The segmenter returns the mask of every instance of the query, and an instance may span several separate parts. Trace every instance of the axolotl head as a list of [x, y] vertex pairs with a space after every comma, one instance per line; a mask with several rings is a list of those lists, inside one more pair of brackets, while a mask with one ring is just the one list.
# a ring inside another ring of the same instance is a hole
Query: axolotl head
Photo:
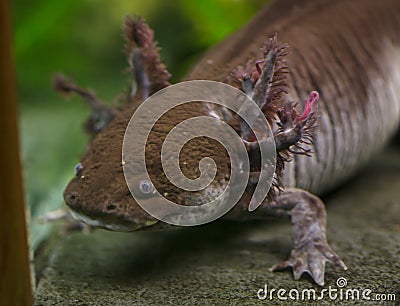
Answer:
[[[95, 136], [75, 170], [76, 175], [68, 185], [64, 193], [64, 199], [76, 218], [90, 225], [116, 231], [130, 231], [156, 224], [157, 220], [142, 209], [131, 194], [124, 176], [122, 156], [122, 149], [125, 131], [134, 109], [131, 103], [108, 124], [105, 129]], [[170, 111], [157, 122], [149, 136], [146, 148], [146, 166], [151, 180], [141, 179], [133, 182], [133, 187], [144, 198], [151, 198], [155, 190], [171, 201], [183, 205], [199, 205], [216, 196], [216, 191], [221, 190], [221, 185], [230, 173], [229, 158], [225, 149], [213, 139], [199, 137], [188, 142], [182, 149], [179, 155], [181, 171], [190, 179], [194, 179], [200, 176], [199, 163], [205, 156], [213, 159], [218, 167], [217, 175], [206, 191], [198, 192], [189, 192], [179, 189], [171, 183], [165, 175], [162, 166], [160, 156], [162, 145], [169, 130], [182, 120], [204, 114], [204, 107], [198, 103], [197, 107], [191, 105]]]

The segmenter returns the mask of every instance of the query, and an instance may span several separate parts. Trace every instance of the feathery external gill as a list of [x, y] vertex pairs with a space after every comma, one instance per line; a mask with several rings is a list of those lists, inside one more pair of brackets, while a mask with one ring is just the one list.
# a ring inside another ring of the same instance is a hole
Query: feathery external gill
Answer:
[[94, 136], [104, 128], [114, 117], [118, 112], [118, 110], [111, 107], [106, 104], [99, 99], [96, 94], [87, 89], [77, 86], [73, 81], [69, 80], [62, 74], [58, 74], [53, 77], [53, 85], [54, 89], [62, 94], [67, 97], [72, 93], [75, 93], [82, 97], [92, 110], [92, 114], [86, 121], [84, 125], [85, 130], [89, 135]]
[[[292, 154], [302, 154], [309, 155], [310, 150], [303, 147], [304, 144], [308, 145], [312, 145], [312, 136], [316, 128], [316, 124], [317, 118], [314, 109], [319, 96], [317, 92], [313, 91], [310, 95], [305, 104], [303, 112], [300, 115], [297, 110], [297, 103], [286, 101], [285, 96], [288, 92], [288, 85], [287, 80], [289, 69], [285, 61], [285, 57], [288, 53], [288, 45], [279, 42], [276, 35], [272, 38], [268, 39], [262, 49], [264, 59], [255, 61], [253, 60], [248, 61], [245, 67], [240, 66], [231, 73], [230, 84], [241, 90], [251, 97], [264, 113], [266, 119], [273, 130], [277, 152], [275, 177], [269, 195], [270, 199], [275, 196], [276, 191], [281, 191], [283, 188], [281, 181], [283, 171], [286, 163], [292, 161]], [[249, 154], [253, 154], [259, 150], [258, 142], [255, 138], [254, 134], [244, 122], [241, 122], [241, 135], [249, 151]], [[253, 165], [253, 171], [257, 172], [257, 168], [261, 165]]]
[[170, 85], [169, 80], [171, 76], [163, 62], [161, 61], [157, 44], [154, 40], [154, 35], [153, 31], [142, 18], [138, 17], [134, 19], [127, 17], [125, 20], [123, 28], [126, 41], [125, 51], [126, 50], [129, 65], [134, 77], [134, 83], [132, 87], [131, 95], [134, 96], [137, 90], [142, 96], [145, 99], [159, 90]]

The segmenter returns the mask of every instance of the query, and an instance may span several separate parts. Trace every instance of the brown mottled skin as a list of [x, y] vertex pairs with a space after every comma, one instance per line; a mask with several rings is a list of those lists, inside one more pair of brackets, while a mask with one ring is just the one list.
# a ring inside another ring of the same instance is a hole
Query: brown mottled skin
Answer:
[[[326, 217], [324, 205], [321, 200], [309, 192], [323, 193], [344, 180], [381, 149], [395, 132], [399, 124], [400, 114], [400, 79], [396, 67], [400, 62], [399, 36], [400, 24], [400, 2], [396, 0], [369, 1], [365, 0], [281, 0], [274, 2], [263, 10], [246, 26], [207, 52], [185, 79], [205, 79], [226, 82], [231, 72], [239, 65], [245, 65], [250, 58], [259, 59], [261, 47], [268, 37], [278, 33], [280, 41], [289, 43], [290, 49], [286, 60], [290, 70], [288, 101], [304, 101], [311, 90], [317, 90], [320, 95], [319, 109], [320, 113], [319, 129], [312, 148], [315, 152], [311, 158], [300, 155], [294, 155], [294, 161], [286, 165], [284, 181], [288, 188], [272, 202], [267, 200], [250, 216], [259, 217], [270, 214], [290, 216], [293, 224], [294, 248], [289, 260], [275, 266], [273, 271], [291, 266], [296, 280], [305, 272], [309, 273], [319, 285], [323, 284], [326, 261], [345, 268], [344, 264], [328, 245], [325, 237]], [[109, 229], [131, 230], [152, 224], [156, 221], [141, 209], [131, 196], [125, 182], [121, 162], [121, 146], [127, 124], [134, 111], [133, 105], [139, 105], [143, 98], [137, 94], [105, 129], [94, 138], [81, 160], [83, 170], [69, 184], [64, 194], [65, 201], [85, 222]], [[156, 152], [173, 124], [194, 116], [208, 114], [208, 109], [202, 104], [194, 104], [172, 111], [158, 123], [150, 137], [147, 149], [150, 175], [155, 185], [171, 199], [186, 205], [202, 202], [201, 195], [193, 197], [174, 189], [162, 174]], [[224, 149], [212, 141], [200, 138], [186, 147], [181, 155], [183, 172], [192, 179], [197, 176], [197, 165], [201, 157], [211, 156], [219, 167], [216, 182], [220, 185], [229, 167]], [[229, 215], [236, 218], [248, 217], [247, 207], [253, 187], [249, 186], [247, 192]]]

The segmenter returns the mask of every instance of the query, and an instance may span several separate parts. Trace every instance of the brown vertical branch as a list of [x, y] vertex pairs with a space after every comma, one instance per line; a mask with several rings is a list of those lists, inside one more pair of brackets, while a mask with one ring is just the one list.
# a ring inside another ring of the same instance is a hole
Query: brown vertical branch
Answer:
[[0, 305], [32, 305], [32, 298], [30, 280], [29, 262], [25, 216], [25, 211], [19, 149], [19, 144], [17, 116], [17, 108], [16, 85], [11, 49], [11, 26], [9, 1], [0, 1], [0, 118], [0, 141], [1, 145], [0, 154]]

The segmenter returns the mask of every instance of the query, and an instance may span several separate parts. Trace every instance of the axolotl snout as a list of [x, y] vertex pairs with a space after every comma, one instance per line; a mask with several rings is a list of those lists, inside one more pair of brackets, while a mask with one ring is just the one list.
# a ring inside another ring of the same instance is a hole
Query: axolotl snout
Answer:
[[[153, 224], [158, 221], [145, 212], [134, 200], [126, 184], [123, 172], [121, 151], [124, 133], [124, 129], [123, 125], [116, 125], [108, 134], [105, 129], [102, 133], [105, 137], [96, 137], [92, 142], [86, 153], [75, 169], [76, 176], [70, 182], [64, 193], [64, 198], [75, 217], [90, 225], [116, 231], [130, 231]], [[119, 117], [127, 115], [124, 119], [129, 120], [129, 113], [120, 112], [117, 116]]]

